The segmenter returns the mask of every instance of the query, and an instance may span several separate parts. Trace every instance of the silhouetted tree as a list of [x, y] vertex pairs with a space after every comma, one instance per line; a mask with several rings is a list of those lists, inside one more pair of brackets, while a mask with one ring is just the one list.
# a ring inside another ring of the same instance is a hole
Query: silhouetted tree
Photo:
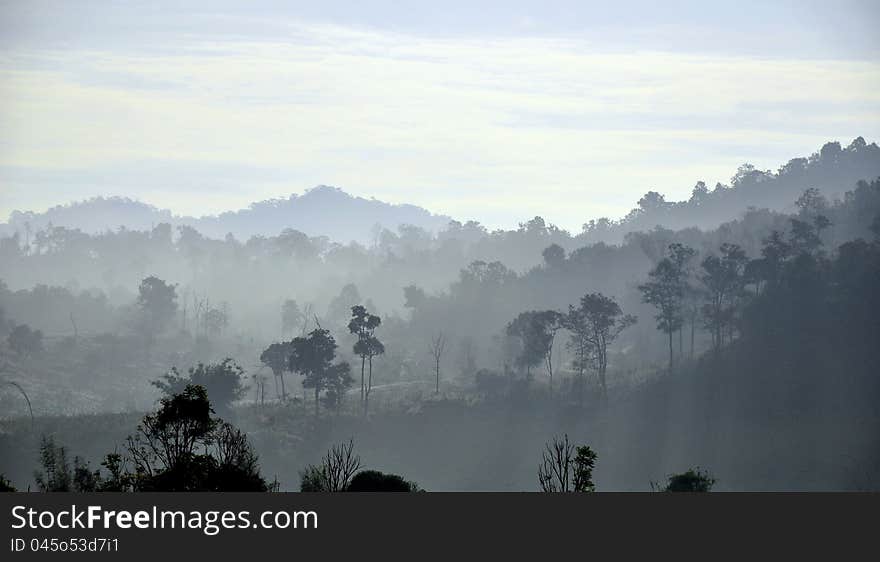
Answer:
[[638, 287], [642, 294], [643, 301], [654, 306], [657, 310], [655, 317], [658, 329], [667, 334], [668, 338], [669, 358], [669, 370], [672, 370], [674, 361], [673, 334], [682, 328], [683, 324], [682, 305], [687, 279], [685, 270], [683, 266], [686, 262], [683, 258], [684, 247], [674, 244], [669, 246], [669, 254], [658, 262], [656, 266], [650, 271], [648, 281]]
[[197, 385], [205, 389], [208, 397], [220, 412], [224, 414], [229, 413], [233, 402], [240, 399], [247, 390], [242, 381], [244, 371], [232, 358], [227, 358], [220, 362], [213, 364], [206, 364], [200, 363], [195, 367], [189, 368], [186, 376], [182, 376], [175, 366], [159, 379], [151, 383], [158, 388], [168, 397], [182, 393], [189, 385]]
[[682, 294], [680, 306], [681, 308], [682, 322], [679, 328], [679, 355], [683, 357], [683, 333], [685, 317], [690, 321], [691, 333], [691, 358], [693, 354], [696, 321], [699, 314], [699, 301], [700, 291], [694, 278], [691, 263], [697, 252], [692, 248], [679, 243], [673, 243], [668, 246], [668, 255], [678, 269]]
[[550, 387], [552, 391], [552, 377], [553, 373], [552, 354], [556, 334], [562, 326], [563, 320], [562, 315], [555, 311], [550, 310], [546, 311], [530, 311], [521, 313], [506, 326], [506, 334], [519, 342], [519, 349], [515, 361], [521, 367], [526, 367], [527, 374], [532, 367], [545, 363], [550, 379]]
[[532, 367], [540, 365], [546, 352], [546, 345], [541, 328], [536, 320], [538, 311], [528, 311], [521, 313], [507, 325], [505, 331], [508, 336], [516, 339], [519, 344], [519, 348], [515, 360], [517, 365], [526, 369], [528, 375]]
[[310, 332], [307, 336], [294, 338], [291, 342], [291, 352], [289, 360], [289, 367], [292, 372], [296, 372], [304, 377], [303, 387], [314, 389], [315, 416], [319, 416], [319, 401], [320, 393], [326, 389], [329, 383], [339, 376], [339, 369], [345, 369], [332, 364], [336, 354], [337, 345], [334, 338], [327, 329], [318, 328]]
[[784, 263], [793, 255], [793, 248], [779, 230], [774, 230], [762, 240], [763, 244], [761, 251], [762, 257], [750, 261], [743, 270], [744, 281], [755, 285], [756, 292], [760, 292], [767, 284], [775, 286], [779, 282]]
[[415, 492], [422, 491], [416, 483], [408, 481], [396, 474], [392, 474], [374, 470], [364, 470], [357, 473], [352, 479], [350, 483], [345, 490], [347, 492]]
[[[272, 370], [275, 380], [276, 393], [282, 400], [286, 399], [286, 392], [284, 378], [284, 372], [288, 369], [291, 350], [291, 345], [288, 341], [281, 343], [274, 343], [267, 347], [260, 355], [260, 361]], [[278, 392], [278, 381], [280, 377], [281, 383], [281, 392], [279, 396]]]
[[152, 347], [155, 337], [164, 330], [173, 319], [177, 311], [176, 292], [175, 285], [169, 284], [155, 276], [151, 276], [144, 279], [139, 285], [137, 303], [140, 313], [138, 327], [146, 339], [146, 350]]
[[320, 465], [309, 465], [300, 473], [301, 479], [301, 492], [344, 492], [355, 474], [361, 468], [361, 459], [354, 451], [353, 439], [347, 443], [342, 443], [332, 446], [322, 458]]
[[698, 205], [704, 201], [708, 195], [709, 191], [704, 181], [698, 181], [692, 190], [690, 201], [692, 203]]
[[597, 372], [603, 396], [607, 396], [607, 386], [606, 377], [608, 362], [608, 347], [615, 341], [622, 331], [636, 323], [638, 319], [632, 315], [624, 315], [620, 307], [615, 300], [599, 293], [591, 293], [582, 297], [577, 317], [587, 328], [584, 335], [591, 351], [593, 365]]
[[439, 394], [440, 364], [446, 345], [446, 337], [442, 331], [433, 336], [429, 350], [433, 358], [435, 369], [435, 378], [436, 382], [435, 387], [435, 393]]
[[542, 456], [542, 461], [538, 468], [538, 476], [541, 492], [593, 492], [595, 487], [592, 481], [592, 474], [597, 456], [595, 452], [588, 446], [576, 446], [569, 441], [566, 433], [562, 438], [554, 437], [552, 441], [546, 444]]
[[[376, 329], [381, 323], [380, 317], [369, 313], [363, 305], [357, 305], [351, 308], [352, 317], [348, 325], [349, 332], [357, 337], [352, 351], [362, 359], [361, 374], [361, 398], [364, 417], [368, 412], [369, 397], [372, 387], [372, 361], [375, 356], [383, 354], [385, 350], [384, 345], [374, 335]], [[369, 362], [369, 378], [365, 381], [365, 366]]]
[[221, 422], [216, 428], [212, 437], [210, 452], [210, 471], [208, 475], [209, 487], [221, 491], [267, 491], [277, 487], [277, 482], [270, 486], [260, 474], [259, 459], [244, 433], [229, 423]]
[[792, 218], [789, 220], [790, 224], [789, 243], [794, 253], [814, 254], [822, 247], [821, 231], [831, 225], [829, 220], [823, 215], [817, 215], [803, 220]]
[[132, 488], [136, 491], [267, 491], [271, 488], [259, 473], [258, 460], [243, 433], [212, 415], [213, 411], [204, 387], [188, 384], [181, 393], [162, 398], [157, 412], [144, 416], [135, 436], [127, 438], [127, 450], [135, 471], [131, 476]]
[[184, 479], [185, 468], [189, 467], [200, 445], [208, 441], [218, 422], [211, 414], [213, 413], [205, 387], [187, 384], [181, 392], [169, 394], [161, 399], [159, 410], [155, 413], [144, 416], [136, 435], [128, 438], [128, 449], [140, 478], [154, 478], [162, 471], [178, 478]]
[[99, 475], [98, 491], [115, 492], [127, 492], [132, 490], [134, 483], [134, 476], [127, 470], [128, 460], [119, 453], [115, 452], [107, 454], [101, 464], [108, 472], [108, 476]]
[[[670, 475], [666, 485], [658, 490], [665, 492], [710, 492], [716, 481], [709, 473], [698, 468], [692, 468], [683, 473]], [[652, 487], [657, 488], [653, 483]]]
[[103, 491], [105, 487], [100, 472], [91, 470], [87, 462], [75, 455], [72, 467], [69, 463], [65, 447], [56, 445], [53, 438], [43, 435], [40, 441], [40, 463], [42, 470], [35, 471], [34, 475], [38, 489], [42, 492], [88, 492]]
[[569, 332], [568, 348], [572, 353], [572, 365], [577, 372], [576, 382], [579, 406], [583, 404], [583, 396], [585, 384], [585, 372], [590, 366], [592, 350], [591, 337], [591, 326], [582, 309], [569, 304], [568, 313], [564, 316], [563, 321], [564, 328]]
[[43, 492], [68, 492], [73, 490], [73, 475], [67, 457], [66, 449], [62, 446], [56, 446], [53, 437], [43, 435], [40, 441], [40, 464], [43, 470], [34, 472], [34, 477], [39, 490]]
[[10, 480], [9, 480], [2, 474], [0, 474], [0, 493], [5, 492], [15, 492], [17, 491]]
[[333, 409], [338, 411], [343, 402], [346, 392], [352, 385], [354, 381], [350, 371], [351, 371], [349, 363], [345, 362], [341, 362], [333, 365], [328, 369], [325, 379], [325, 394], [323, 398], [326, 407]]
[[713, 347], [717, 352], [723, 345], [725, 332], [730, 332], [734, 323], [737, 300], [743, 296], [743, 290], [745, 286], [744, 268], [748, 260], [741, 248], [736, 245], [725, 243], [720, 248], [721, 256], [709, 255], [701, 263], [703, 272], [699, 278], [705, 288], [707, 300], [703, 307], [703, 317], [712, 336]]
[[535, 319], [539, 327], [539, 331], [542, 335], [541, 339], [544, 363], [549, 377], [549, 387], [552, 394], [553, 389], [553, 376], [554, 372], [553, 359], [553, 353], [556, 336], [559, 330], [564, 327], [564, 315], [557, 311], [553, 310], [546, 310], [540, 312]]
[[559, 245], [554, 243], [543, 250], [542, 255], [545, 263], [548, 268], [559, 268], [565, 261], [565, 250]]

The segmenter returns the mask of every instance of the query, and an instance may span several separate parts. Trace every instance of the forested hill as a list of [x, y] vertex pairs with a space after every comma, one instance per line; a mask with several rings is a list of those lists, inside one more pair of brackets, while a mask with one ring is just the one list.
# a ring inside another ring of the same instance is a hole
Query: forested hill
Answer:
[[420, 207], [406, 204], [396, 205], [376, 200], [353, 196], [338, 188], [327, 186], [318, 186], [300, 195], [293, 194], [285, 199], [274, 199], [257, 202], [242, 210], [226, 212], [216, 216], [192, 217], [174, 215], [169, 211], [141, 202], [119, 197], [101, 197], [54, 207], [43, 213], [14, 211], [7, 224], [0, 224], [0, 234], [11, 234], [17, 231], [24, 237], [26, 227], [35, 232], [51, 224], [94, 234], [123, 227], [130, 230], [148, 231], [160, 223], [167, 223], [173, 226], [191, 226], [209, 238], [222, 239], [230, 232], [238, 239], [275, 235], [289, 227], [312, 236], [325, 236], [336, 242], [345, 243], [353, 240], [363, 243], [370, 241], [376, 224], [395, 231], [400, 225], [414, 225], [434, 233], [447, 225], [450, 220], [448, 216], [436, 215]]
[[[148, 231], [160, 223], [192, 227], [208, 238], [223, 239], [229, 232], [242, 241], [254, 236], [275, 236], [287, 229], [345, 244], [351, 241], [373, 243], [377, 224], [393, 232], [403, 225], [412, 225], [435, 234], [449, 226], [450, 218], [413, 205], [395, 204], [353, 196], [336, 187], [319, 186], [298, 195], [252, 203], [247, 209], [200, 217], [176, 216], [169, 211], [140, 202], [118, 197], [98, 198], [54, 207], [43, 213], [14, 211], [6, 224], [0, 222], [0, 236], [17, 233], [25, 240], [27, 228], [34, 232], [53, 225], [95, 234], [123, 226], [129, 230]], [[790, 213], [795, 211], [794, 203], [805, 190], [815, 187], [828, 200], [840, 199], [861, 180], [871, 181], [880, 176], [880, 147], [859, 137], [843, 148], [839, 142], [830, 142], [808, 157], [794, 158], [775, 171], [758, 169], [749, 164], [740, 165], [728, 185], [718, 184], [711, 188], [701, 181], [697, 182], [688, 201], [670, 202], [659, 192], [648, 191], [628, 214], [619, 220], [589, 217], [589, 203], [584, 203], [584, 223], [582, 232], [571, 232], [577, 243], [561, 245], [571, 248], [594, 242], [620, 243], [628, 233], [653, 230], [657, 225], [674, 230], [689, 228], [713, 229], [724, 223], [741, 217], [750, 207]]]
[[617, 221], [605, 218], [586, 222], [582, 236], [588, 242], [620, 242], [628, 232], [649, 231], [657, 226], [675, 230], [693, 227], [710, 230], [725, 222], [738, 218], [750, 208], [767, 209], [789, 213], [795, 210], [794, 203], [806, 189], [816, 188], [829, 200], [841, 198], [860, 180], [871, 181], [880, 176], [880, 148], [875, 142], [867, 143], [863, 137], [857, 137], [845, 148], [838, 142], [828, 142], [809, 157], [793, 158], [775, 171], [758, 169], [749, 164], [740, 165], [729, 185], [717, 183], [713, 189], [700, 180], [695, 184], [690, 199], [677, 202], [667, 201], [663, 195], [654, 191], [647, 192], [638, 202], [638, 206], [622, 219]]

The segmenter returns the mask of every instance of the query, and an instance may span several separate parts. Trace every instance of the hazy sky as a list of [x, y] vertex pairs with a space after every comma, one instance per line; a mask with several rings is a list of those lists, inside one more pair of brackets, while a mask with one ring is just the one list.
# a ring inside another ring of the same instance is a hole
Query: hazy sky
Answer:
[[678, 2], [449, 2], [188, 2], [185, 10], [170, 2], [0, 2], [0, 221], [13, 209], [34, 210], [95, 195], [125, 195], [185, 214], [199, 215], [243, 207], [252, 201], [288, 195], [318, 184], [336, 185], [354, 194], [421, 205], [431, 210], [506, 228], [535, 215], [576, 231], [587, 218], [624, 215], [644, 192], [653, 188], [673, 199], [687, 198], [695, 181], [725, 182], [744, 161], [773, 170], [791, 157], [809, 154], [827, 140], [880, 139], [880, 3], [874, 2]]

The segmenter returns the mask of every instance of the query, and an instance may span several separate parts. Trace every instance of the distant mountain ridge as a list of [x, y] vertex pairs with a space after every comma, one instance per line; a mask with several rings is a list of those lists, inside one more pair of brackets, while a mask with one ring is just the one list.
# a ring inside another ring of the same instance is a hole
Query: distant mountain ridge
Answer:
[[[24, 237], [26, 227], [35, 232], [51, 224], [93, 233], [124, 227], [131, 230], [148, 230], [160, 223], [191, 226], [207, 237], [221, 239], [229, 233], [242, 240], [258, 235], [275, 236], [289, 227], [311, 236], [325, 236], [336, 242], [371, 242], [376, 224], [394, 231], [402, 224], [413, 225], [434, 233], [444, 230], [452, 219], [411, 204], [393, 204], [351, 195], [339, 188], [321, 185], [297, 195], [253, 203], [247, 209], [200, 217], [177, 216], [166, 210], [142, 202], [120, 197], [101, 197], [54, 207], [43, 213], [14, 211], [8, 223], [0, 223], [0, 236], [18, 231]], [[808, 188], [816, 188], [828, 199], [843, 198], [861, 179], [869, 182], [880, 177], [880, 147], [859, 136], [844, 148], [839, 142], [828, 142], [810, 156], [793, 158], [774, 171], [758, 169], [748, 164], [738, 167], [729, 185], [717, 184], [712, 188], [698, 181], [689, 200], [667, 201], [661, 193], [648, 191], [629, 214], [618, 220], [584, 216], [585, 223], [579, 239], [580, 243], [606, 242], [619, 244], [629, 232], [653, 230], [657, 226], [675, 230], [689, 228], [711, 229], [741, 216], [750, 208], [766, 208], [774, 211], [792, 212], [799, 196]]]
[[305, 191], [302, 195], [292, 194], [287, 198], [271, 199], [254, 203], [245, 209], [225, 212], [215, 216], [196, 217], [175, 215], [170, 211], [139, 201], [121, 197], [100, 197], [53, 207], [42, 213], [14, 211], [5, 225], [0, 224], [0, 231], [23, 231], [27, 225], [34, 232], [50, 224], [95, 233], [124, 227], [130, 230], [148, 230], [160, 223], [191, 226], [207, 237], [222, 238], [229, 233], [242, 240], [255, 236], [273, 236], [288, 228], [295, 229], [311, 236], [325, 236], [337, 242], [346, 243], [352, 240], [367, 243], [376, 224], [392, 230], [403, 224], [415, 225], [434, 233], [446, 227], [451, 219], [447, 216], [434, 214], [423, 208], [408, 204], [393, 204], [351, 195], [336, 187], [321, 185]]

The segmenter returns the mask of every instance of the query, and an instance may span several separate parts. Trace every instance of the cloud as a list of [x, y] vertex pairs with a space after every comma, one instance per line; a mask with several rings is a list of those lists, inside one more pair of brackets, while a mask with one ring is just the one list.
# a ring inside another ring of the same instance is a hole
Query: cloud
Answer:
[[[0, 216], [16, 208], [67, 201], [99, 193], [129, 195], [183, 213], [196, 215], [245, 205], [257, 198], [286, 195], [319, 184], [338, 185], [356, 194], [421, 205], [436, 211], [506, 227], [535, 214], [572, 229], [598, 215], [621, 216], [648, 189], [658, 189], [673, 198], [686, 196], [696, 180], [723, 181], [746, 159], [765, 169], [816, 149], [826, 140], [880, 137], [880, 65], [870, 60], [785, 59], [662, 52], [606, 52], [589, 40], [512, 37], [490, 39], [425, 37], [331, 25], [288, 23], [280, 34], [277, 23], [271, 40], [253, 40], [254, 35], [219, 42], [196, 36], [179, 38], [172, 49], [150, 52], [119, 49], [11, 49], [0, 60], [0, 123], [5, 137], [0, 147]], [[207, 200], [204, 186], [223, 186]]]

